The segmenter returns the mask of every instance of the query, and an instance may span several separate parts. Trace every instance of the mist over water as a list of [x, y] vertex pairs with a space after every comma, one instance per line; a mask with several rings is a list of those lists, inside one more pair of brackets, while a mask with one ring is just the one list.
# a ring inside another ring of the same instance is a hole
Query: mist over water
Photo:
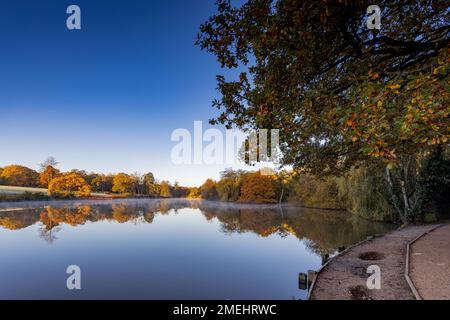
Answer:
[[[0, 250], [2, 257], [0, 264], [0, 299], [22, 298], [27, 299], [224, 299], [305, 299], [308, 292], [299, 289], [298, 273], [319, 269], [325, 257], [336, 253], [339, 247], [351, 245], [371, 235], [388, 231], [391, 226], [359, 219], [345, 212], [308, 209], [291, 206], [235, 204], [193, 200], [119, 200], [105, 201], [62, 201], [0, 204]], [[78, 265], [81, 269], [82, 289], [69, 291], [66, 286], [68, 265]], [[9, 208], [21, 209], [14, 211], [1, 211]]]

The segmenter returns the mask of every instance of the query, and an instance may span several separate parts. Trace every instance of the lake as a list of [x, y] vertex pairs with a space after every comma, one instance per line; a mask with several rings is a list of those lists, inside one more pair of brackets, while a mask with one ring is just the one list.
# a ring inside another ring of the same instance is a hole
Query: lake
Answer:
[[[0, 204], [0, 299], [305, 299], [308, 293], [299, 287], [299, 273], [319, 269], [326, 257], [338, 253], [338, 248], [356, 243], [371, 235], [385, 233], [393, 228], [389, 225], [366, 221], [344, 212], [301, 208], [293, 206], [261, 205], [242, 205], [178, 199], [172, 200], [60, 201], [48, 203]], [[81, 290], [68, 290], [66, 268], [71, 265], [79, 266], [81, 271]], [[6, 207], [25, 206], [29, 206], [26, 210], [4, 211]]]

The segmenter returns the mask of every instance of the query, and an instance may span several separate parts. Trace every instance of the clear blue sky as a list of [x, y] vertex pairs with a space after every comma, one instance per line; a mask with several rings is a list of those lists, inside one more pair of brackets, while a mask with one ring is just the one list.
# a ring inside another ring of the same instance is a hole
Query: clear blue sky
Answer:
[[[214, 0], [131, 1], [51, 0], [32, 1], [10, 0], [0, 2], [0, 133], [1, 139], [0, 166], [15, 163], [25, 165], [36, 169], [39, 162], [52, 154], [59, 162], [61, 171], [76, 168], [98, 172], [153, 172], [158, 179], [178, 180], [181, 184], [190, 185], [200, 184], [208, 177], [218, 178], [218, 172], [228, 166], [176, 166], [171, 163], [170, 152], [175, 143], [170, 141], [171, 132], [178, 127], [192, 130], [194, 120], [206, 121], [218, 112], [211, 107], [211, 101], [217, 94], [215, 76], [222, 72], [213, 56], [200, 50], [194, 43], [200, 24], [215, 12]], [[66, 28], [66, 7], [71, 4], [79, 5], [82, 13], [82, 30], [70, 31]]]

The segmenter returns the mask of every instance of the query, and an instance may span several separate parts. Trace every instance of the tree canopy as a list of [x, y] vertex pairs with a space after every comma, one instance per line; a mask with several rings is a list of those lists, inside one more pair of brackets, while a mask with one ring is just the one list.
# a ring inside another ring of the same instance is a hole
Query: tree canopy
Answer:
[[48, 190], [50, 195], [60, 197], [71, 197], [75, 196], [80, 197], [86, 197], [90, 196], [91, 191], [91, 187], [87, 183], [79, 174], [75, 173], [68, 173], [53, 179], [48, 186]]
[[39, 183], [42, 187], [47, 188], [50, 182], [60, 174], [60, 171], [52, 166], [53, 165], [47, 165], [46, 167], [42, 167], [42, 170], [39, 175]]
[[207, 179], [202, 185], [200, 188], [200, 193], [202, 198], [205, 199], [212, 200], [216, 200], [218, 199], [218, 195], [216, 187], [216, 183], [215, 181], [211, 179]]
[[316, 174], [339, 174], [362, 162], [369, 162], [380, 158], [395, 164], [402, 155], [426, 151], [440, 144], [447, 144], [450, 138], [448, 77], [450, 60], [449, 53], [450, 11], [448, 2], [437, 0], [400, 1], [381, 0], [376, 3], [381, 9], [381, 30], [369, 30], [366, 25], [368, 1], [260, 0], [250, 0], [240, 7], [233, 7], [229, 0], [219, 0], [217, 13], [201, 26], [197, 42], [202, 48], [214, 54], [222, 67], [242, 71], [236, 79], [226, 79], [222, 74], [217, 77], [218, 87], [221, 97], [212, 103], [221, 110], [221, 114], [210, 122], [224, 124], [229, 127], [279, 129], [283, 162]]
[[136, 186], [138, 183], [138, 181], [136, 177], [123, 173], [118, 173], [113, 179], [113, 184], [112, 191], [115, 192], [127, 194], [125, 193], [135, 193], [136, 191]]
[[159, 188], [160, 190], [160, 194], [158, 195], [164, 198], [168, 198], [172, 197], [172, 194], [170, 189], [170, 185], [168, 181], [162, 181]]
[[269, 203], [271, 202], [274, 203], [278, 201], [277, 196], [277, 190], [276, 183], [274, 177], [266, 175], [263, 175], [259, 172], [246, 173], [243, 177], [243, 179], [240, 197], [239, 196], [239, 201], [244, 202]]
[[31, 169], [24, 166], [18, 165], [10, 165], [3, 168], [0, 173], [0, 179], [5, 183], [12, 186], [27, 187], [34, 187], [38, 185], [39, 175], [37, 172]]

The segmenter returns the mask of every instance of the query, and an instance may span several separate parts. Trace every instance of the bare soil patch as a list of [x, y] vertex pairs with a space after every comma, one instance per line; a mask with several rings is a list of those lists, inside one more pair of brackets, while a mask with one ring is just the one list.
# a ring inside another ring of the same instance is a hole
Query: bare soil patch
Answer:
[[369, 298], [369, 293], [367, 287], [358, 285], [359, 286], [352, 287], [350, 288], [350, 292], [352, 300], [368, 300]]
[[379, 252], [369, 251], [370, 252], [365, 252], [359, 255], [359, 258], [363, 260], [369, 261], [373, 261], [380, 260], [384, 259], [384, 254], [383, 254]]

